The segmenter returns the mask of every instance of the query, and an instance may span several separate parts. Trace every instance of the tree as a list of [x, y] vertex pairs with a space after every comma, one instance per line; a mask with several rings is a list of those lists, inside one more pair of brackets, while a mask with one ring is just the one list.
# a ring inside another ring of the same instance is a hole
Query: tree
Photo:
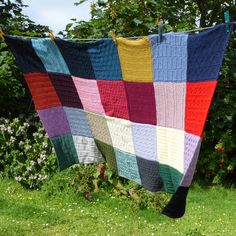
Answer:
[[[24, 113], [28, 111], [31, 99], [31, 97], [28, 91], [27, 86], [23, 78], [22, 74], [16, 65], [15, 60], [4, 41], [0, 41], [0, 107], [0, 116], [7, 116], [11, 115], [16, 116], [21, 113]], [[20, 0], [11, 1], [9, 0], [0, 0], [0, 27], [5, 31], [3, 32], [11, 35], [28, 36], [45, 36], [45, 32], [49, 31], [48, 27], [40, 25], [36, 25], [35, 23], [22, 13], [22, 8], [27, 6]]]

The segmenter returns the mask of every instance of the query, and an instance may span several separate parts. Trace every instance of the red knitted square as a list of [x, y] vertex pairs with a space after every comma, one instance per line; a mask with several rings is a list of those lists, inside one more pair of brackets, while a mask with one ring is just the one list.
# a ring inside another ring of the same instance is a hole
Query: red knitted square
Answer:
[[187, 82], [186, 101], [185, 123], [185, 130], [189, 133], [195, 134], [196, 135], [201, 136], [203, 131], [206, 120], [212, 99], [214, 92], [216, 87], [217, 81], [212, 81], [208, 82]]
[[28, 73], [23, 75], [27, 83], [32, 95], [35, 106], [36, 111], [37, 110], [58, 106], [62, 105], [61, 104], [60, 100], [51, 82], [47, 73]]
[[99, 80], [97, 82], [100, 94], [102, 104], [106, 115], [118, 118], [121, 118], [129, 120], [129, 115], [128, 110], [127, 99], [126, 95], [125, 88], [123, 81], [111, 81]]
[[155, 99], [154, 88], [153, 83], [135, 82], [128, 82], [124, 81], [127, 94], [128, 103], [130, 120], [134, 122], [141, 123], [156, 125], [157, 121], [156, 120], [156, 108]]

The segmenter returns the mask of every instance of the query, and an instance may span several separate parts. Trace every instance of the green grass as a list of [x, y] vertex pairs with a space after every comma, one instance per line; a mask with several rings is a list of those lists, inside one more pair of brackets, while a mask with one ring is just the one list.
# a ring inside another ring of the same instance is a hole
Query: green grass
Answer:
[[25, 191], [16, 181], [0, 179], [0, 235], [8, 236], [15, 235], [77, 235], [81, 236], [94, 235], [110, 235], [127, 236], [131, 235], [140, 236], [153, 235], [157, 236], [188, 235], [236, 236], [236, 190], [225, 189], [217, 187], [208, 189], [195, 184], [189, 192], [187, 209], [184, 217], [177, 220], [170, 219], [151, 209], [143, 210], [136, 209], [133, 204], [129, 199], [123, 199], [112, 196], [105, 192], [100, 192], [96, 194], [93, 201], [89, 202], [79, 195], [74, 193], [69, 189], [59, 193], [56, 196], [48, 198], [44, 191]]

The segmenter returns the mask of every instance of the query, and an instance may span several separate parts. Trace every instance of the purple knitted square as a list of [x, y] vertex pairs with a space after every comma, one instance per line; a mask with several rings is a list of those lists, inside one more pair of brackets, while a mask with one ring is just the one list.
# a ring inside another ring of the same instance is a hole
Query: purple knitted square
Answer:
[[184, 151], [184, 176], [181, 183], [181, 186], [183, 186], [187, 187], [191, 184], [195, 169], [196, 165], [200, 150], [201, 144], [201, 138], [198, 136], [192, 134], [186, 133], [185, 132]]
[[53, 137], [58, 136], [63, 134], [67, 134], [71, 133], [69, 125], [65, 112], [62, 107], [54, 107], [52, 108], [40, 110], [37, 111], [40, 118], [47, 133], [50, 138]]
[[157, 161], [157, 135], [156, 126], [143, 124], [137, 123], [133, 123], [132, 121], [132, 132], [134, 147], [135, 152], [136, 156], [142, 157], [144, 159], [148, 160]]

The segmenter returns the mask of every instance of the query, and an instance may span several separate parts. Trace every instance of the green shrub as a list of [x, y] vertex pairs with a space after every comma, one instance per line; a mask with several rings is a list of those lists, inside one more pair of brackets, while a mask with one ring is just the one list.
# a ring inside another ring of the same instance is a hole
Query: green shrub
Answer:
[[13, 177], [20, 183], [25, 187], [30, 188], [36, 188], [40, 187], [45, 180], [55, 171], [56, 167], [56, 161], [55, 157], [52, 153], [52, 147], [49, 140], [44, 131], [35, 114], [29, 117], [21, 116], [12, 120], [0, 118], [0, 172], [2, 176]]

